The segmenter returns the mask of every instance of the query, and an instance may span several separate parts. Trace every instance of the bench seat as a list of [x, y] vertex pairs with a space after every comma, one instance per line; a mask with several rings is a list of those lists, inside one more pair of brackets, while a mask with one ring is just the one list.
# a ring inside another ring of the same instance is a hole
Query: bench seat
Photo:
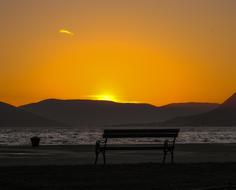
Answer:
[[[108, 150], [158, 150], [162, 149], [162, 151], [164, 147], [162, 143], [162, 145], [152, 145], [149, 144], [145, 145], [132, 145], [134, 146], [130, 145], [124, 146], [120, 145], [122, 146], [112, 145], [106, 146], [104, 149]], [[103, 148], [102, 146], [101, 148], [102, 150]]]
[[[163, 152], [163, 163], [165, 163], [167, 153], [170, 152], [171, 154], [171, 163], [173, 163], [174, 159], [174, 152], [175, 142], [179, 132], [179, 129], [107, 129], [109, 130], [104, 130], [103, 137], [103, 139], [96, 142], [95, 151], [96, 158], [95, 159], [95, 164], [97, 164], [98, 158], [100, 153], [104, 154], [103, 155], [104, 165], [106, 162], [106, 154], [105, 156], [106, 151], [115, 150], [162, 150]], [[132, 140], [134, 138], [153, 138], [157, 139], [158, 137], [158, 141], [157, 141], [152, 144], [108, 144], [108, 139], [113, 139], [116, 138], [128, 138]], [[159, 138], [163, 139], [162, 143], [160, 142]]]

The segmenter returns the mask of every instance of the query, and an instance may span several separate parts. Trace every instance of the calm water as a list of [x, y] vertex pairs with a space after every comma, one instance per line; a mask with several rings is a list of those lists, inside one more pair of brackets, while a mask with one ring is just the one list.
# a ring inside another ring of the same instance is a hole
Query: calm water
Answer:
[[[33, 136], [37, 136], [41, 137], [41, 144], [48, 145], [67, 145], [90, 144], [94, 144], [96, 140], [100, 138], [103, 130], [94, 128], [95, 129], [63, 128], [9, 128], [0, 128], [0, 145], [30, 145], [30, 138]], [[177, 142], [182, 143], [236, 143], [236, 127], [227, 127], [221, 128], [207, 127], [201, 127], [197, 128], [181, 128], [181, 130]], [[119, 143], [151, 143], [155, 142], [155, 139], [117, 139], [112, 142]]]

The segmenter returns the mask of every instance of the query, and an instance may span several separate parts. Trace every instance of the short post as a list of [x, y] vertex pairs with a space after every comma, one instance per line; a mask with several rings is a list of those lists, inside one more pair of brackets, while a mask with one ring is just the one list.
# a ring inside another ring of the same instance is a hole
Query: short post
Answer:
[[40, 137], [35, 136], [31, 138], [31, 141], [32, 147], [38, 147], [40, 142]]

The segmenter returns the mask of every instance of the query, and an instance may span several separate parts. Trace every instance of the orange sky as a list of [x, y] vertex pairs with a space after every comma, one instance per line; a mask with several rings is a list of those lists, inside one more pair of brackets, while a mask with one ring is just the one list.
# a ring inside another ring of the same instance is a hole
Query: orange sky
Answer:
[[[26, 0], [22, 1], [16, 0], [1, 0], [0, 5], [0, 22], [1, 26], [0, 35], [0, 101], [6, 102], [17, 105], [49, 98], [76, 99], [112, 99], [124, 102], [145, 102], [157, 105], [161, 105], [173, 102], [197, 101], [206, 102], [221, 102], [236, 91], [236, 1], [232, 0], [107, 0], [54, 0], [46, 1]], [[59, 32], [66, 29], [69, 33]]]

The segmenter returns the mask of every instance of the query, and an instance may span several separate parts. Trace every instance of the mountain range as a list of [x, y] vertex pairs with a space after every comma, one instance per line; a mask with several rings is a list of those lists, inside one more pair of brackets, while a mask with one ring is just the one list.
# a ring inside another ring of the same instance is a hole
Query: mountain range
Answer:
[[235, 93], [219, 106], [216, 108], [208, 112], [190, 116], [177, 117], [161, 123], [161, 125], [166, 126], [236, 126], [236, 93]]
[[63, 124], [59, 122], [36, 115], [32, 113], [18, 108], [8, 104], [1, 102], [0, 103], [0, 126], [9, 127], [46, 127], [59, 126], [63, 127], [64, 126], [68, 126], [65, 124]]
[[0, 126], [4, 126], [35, 127], [40, 126], [51, 127], [70, 126], [81, 127], [92, 126], [123, 125], [136, 124], [142, 126], [151, 124], [153, 126], [230, 126], [236, 126], [236, 93], [221, 104], [207, 103], [196, 103], [192, 102], [186, 103], [174, 103], [158, 107], [150, 104], [128, 103], [120, 103], [108, 101], [86, 100], [69, 100], [49, 99], [34, 103], [28, 104], [18, 107], [13, 106], [5, 103], [0, 103]]
[[108, 101], [80, 100], [66, 100], [48, 99], [40, 102], [26, 105], [20, 107], [20, 109], [26, 110], [33, 113], [49, 119], [55, 120], [64, 123], [66, 123], [72, 126], [99, 126], [119, 124], [136, 123], [159, 122], [167, 120], [178, 116], [199, 114], [216, 108], [219, 104], [197, 103], [192, 103], [170, 104], [162, 107], [158, 107], [148, 104], [123, 103], [119, 103]]

